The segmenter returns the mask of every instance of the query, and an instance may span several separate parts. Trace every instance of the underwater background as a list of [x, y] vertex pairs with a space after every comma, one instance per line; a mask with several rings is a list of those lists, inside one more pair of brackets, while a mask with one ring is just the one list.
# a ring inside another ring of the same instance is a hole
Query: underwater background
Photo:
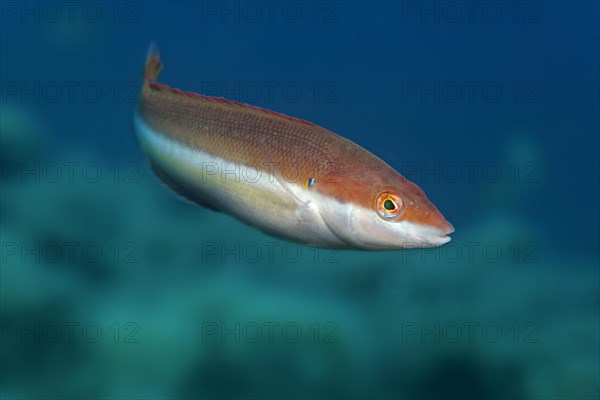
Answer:
[[[0, 397], [5, 398], [161, 398], [395, 398], [596, 399], [600, 396], [599, 259], [599, 3], [594, 1], [473, 2], [411, 1], [364, 2], [262, 1], [35, 2], [3, 1], [0, 5], [0, 164], [1, 168]], [[270, 237], [232, 218], [179, 200], [152, 176], [132, 129], [145, 55], [152, 40], [160, 47], [165, 67], [159, 81], [174, 87], [253, 104], [317, 123], [365, 147], [421, 187], [456, 229], [449, 244], [435, 249], [373, 252], [315, 249]]]

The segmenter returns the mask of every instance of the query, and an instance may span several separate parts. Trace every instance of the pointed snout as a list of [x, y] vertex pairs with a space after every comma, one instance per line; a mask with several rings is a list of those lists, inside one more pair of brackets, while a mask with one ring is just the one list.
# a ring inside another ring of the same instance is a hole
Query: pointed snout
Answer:
[[412, 184], [405, 189], [404, 196], [407, 202], [407, 206], [405, 211], [404, 220], [421, 227], [421, 235], [426, 236], [433, 245], [440, 245], [451, 241], [449, 235], [454, 233], [455, 229], [451, 223], [447, 221], [440, 211], [429, 201], [422, 190], [416, 185]]
[[442, 233], [445, 235], [449, 235], [455, 232], [455, 230], [452, 224], [446, 220], [444, 219], [442, 222], [437, 225], [436, 229], [437, 229]]

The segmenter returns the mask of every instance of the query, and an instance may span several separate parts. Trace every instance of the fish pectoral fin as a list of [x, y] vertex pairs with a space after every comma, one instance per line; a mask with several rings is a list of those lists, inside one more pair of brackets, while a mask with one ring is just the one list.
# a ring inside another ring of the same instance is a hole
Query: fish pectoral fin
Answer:
[[165, 185], [175, 193], [179, 199], [188, 202], [199, 205], [217, 212], [221, 212], [221, 210], [203, 200], [198, 194], [188, 189], [183, 185], [180, 184], [174, 179], [162, 168], [155, 162], [151, 160], [150, 163], [151, 169], [156, 177]]
[[[277, 181], [295, 200], [299, 208], [306, 207], [310, 202], [310, 197], [308, 191], [300, 188], [287, 181], [282, 172], [276, 169], [271, 171]], [[278, 160], [269, 149], [266, 145], [260, 148], [262, 162], [268, 165], [280, 165], [285, 164], [278, 161]]]

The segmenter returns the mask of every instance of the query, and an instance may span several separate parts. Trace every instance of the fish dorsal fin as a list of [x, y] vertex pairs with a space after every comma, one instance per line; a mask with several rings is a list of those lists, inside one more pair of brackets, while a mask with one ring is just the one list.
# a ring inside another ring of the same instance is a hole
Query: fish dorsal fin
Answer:
[[147, 56], [145, 65], [144, 74], [144, 79], [148, 81], [156, 81], [163, 66], [160, 57], [160, 53], [156, 44], [153, 42], [150, 46]]
[[184, 91], [155, 81], [149, 80], [149, 86], [152, 90], [160, 92], [168, 93], [186, 98], [208, 102], [216, 106], [232, 109], [236, 109], [252, 113], [256, 113], [276, 119], [281, 119], [301, 125], [324, 129], [313, 123], [300, 118], [294, 117], [281, 113], [260, 107], [231, 100], [220, 97], [210, 96], [188, 91]]

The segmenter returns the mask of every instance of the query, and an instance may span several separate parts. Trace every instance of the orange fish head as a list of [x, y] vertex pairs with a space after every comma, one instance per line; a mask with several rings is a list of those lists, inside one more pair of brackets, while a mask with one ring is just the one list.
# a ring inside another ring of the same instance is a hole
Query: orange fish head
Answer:
[[353, 182], [343, 181], [326, 189], [327, 196], [320, 196], [317, 206], [321, 215], [330, 229], [342, 240], [359, 248], [381, 250], [389, 249], [435, 247], [445, 244], [451, 240], [449, 234], [454, 233], [454, 228], [428, 199], [421, 188], [390, 168], [390, 171], [371, 177], [367, 180]]

